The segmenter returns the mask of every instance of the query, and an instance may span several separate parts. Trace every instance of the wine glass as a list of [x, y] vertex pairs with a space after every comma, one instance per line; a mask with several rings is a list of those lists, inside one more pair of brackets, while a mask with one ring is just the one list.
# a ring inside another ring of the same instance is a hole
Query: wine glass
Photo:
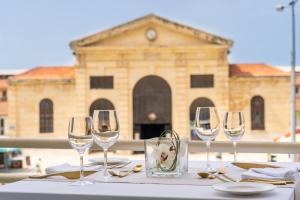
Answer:
[[237, 154], [236, 150], [237, 142], [238, 141], [241, 139], [244, 134], [245, 130], [245, 125], [244, 116], [242, 112], [226, 112], [224, 116], [224, 124], [223, 122], [224, 130], [225, 134], [229, 140], [233, 143], [234, 151], [234, 162], [238, 161], [237, 160]]
[[118, 113], [114, 110], [95, 110], [93, 114], [93, 121], [94, 127], [93, 136], [95, 143], [101, 147], [102, 147], [104, 154], [104, 181], [108, 181], [109, 177], [109, 175], [107, 169], [107, 152], [109, 148], [110, 147], [116, 142], [119, 136], [119, 124], [117, 114]]
[[207, 160], [206, 167], [205, 171], [210, 172], [216, 171], [211, 167], [210, 162], [210, 146], [211, 142], [215, 139], [219, 131], [220, 125], [219, 117], [217, 111], [218, 110], [214, 107], [197, 107], [195, 121], [195, 129], [198, 137], [204, 141], [206, 142], [207, 152]]
[[92, 182], [84, 180], [83, 163], [83, 156], [86, 150], [90, 148], [92, 146], [93, 142], [92, 134], [93, 128], [92, 118], [90, 117], [73, 117], [69, 120], [68, 135], [68, 141], [72, 148], [78, 151], [80, 158], [80, 180], [73, 183], [71, 185], [80, 186], [92, 184]]

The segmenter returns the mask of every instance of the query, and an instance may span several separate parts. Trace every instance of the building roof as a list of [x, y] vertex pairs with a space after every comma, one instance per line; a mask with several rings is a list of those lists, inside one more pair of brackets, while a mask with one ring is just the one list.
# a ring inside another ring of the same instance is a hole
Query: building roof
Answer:
[[7, 108], [8, 110], [7, 101], [0, 101], [0, 116], [7, 115], [8, 111]]
[[0, 79], [0, 90], [5, 90], [7, 87], [7, 79]]
[[10, 79], [13, 80], [42, 80], [40, 79], [46, 80], [69, 79], [73, 79], [75, 76], [75, 67], [71, 66], [59, 66], [52, 67], [54, 66], [48, 67], [36, 67], [24, 72], [11, 77]]
[[71, 42], [69, 46], [73, 49], [77, 47], [83, 47], [91, 45], [101, 41], [109, 37], [115, 36], [136, 28], [143, 26], [148, 23], [160, 24], [168, 27], [174, 30], [181, 31], [187, 34], [192, 35], [197, 38], [203, 40], [216, 44], [225, 45], [229, 47], [233, 46], [233, 41], [229, 39], [215, 35], [199, 29], [179, 23], [170, 20], [155, 14], [148, 14], [148, 15], [138, 18], [111, 28], [97, 33]]
[[[37, 67], [11, 77], [10, 80], [45, 80], [70, 79], [74, 79], [75, 75], [75, 66], [48, 66], [46, 67]], [[257, 64], [230, 64], [229, 69], [230, 77], [261, 77], [282, 76], [289, 76], [289, 73], [281, 70], [266, 64], [259, 63]], [[0, 80], [0, 89], [7, 87], [7, 80]], [[298, 74], [297, 79], [297, 85], [300, 85], [300, 77]]]
[[230, 64], [230, 77], [266, 77], [277, 76], [275, 77], [282, 76], [289, 76], [289, 73], [283, 71], [279, 69], [266, 64], [260, 63], [256, 63], [258, 64]]
[[296, 98], [296, 111], [300, 111], [300, 98], [298, 95]]
[[296, 72], [296, 85], [299, 86], [300, 86], [300, 72]]

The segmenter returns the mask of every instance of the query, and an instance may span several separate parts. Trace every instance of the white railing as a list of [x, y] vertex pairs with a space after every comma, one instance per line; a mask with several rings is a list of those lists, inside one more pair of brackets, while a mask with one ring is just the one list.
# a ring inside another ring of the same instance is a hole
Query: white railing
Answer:
[[[267, 153], [290, 154], [300, 154], [300, 143], [293, 143], [285, 142], [287, 143], [279, 142], [238, 142], [238, 152], [243, 153]], [[70, 149], [71, 147], [66, 139], [37, 139], [5, 138], [0, 138], [0, 147], [2, 148], [6, 147], [17, 148], [31, 148], [54, 149]], [[116, 143], [110, 150], [120, 150], [143, 151], [144, 149], [144, 142], [141, 140], [121, 140]], [[223, 142], [217, 141], [212, 143], [211, 150], [213, 152], [233, 152], [232, 144], [229, 142]], [[198, 141], [189, 141], [189, 152], [204, 152], [206, 147], [204, 142]], [[95, 144], [92, 148], [98, 148]]]
[[[238, 153], [256, 153], [291, 154], [300, 154], [300, 143], [292, 143], [258, 142], [238, 142]], [[0, 138], [0, 148], [23, 148], [46, 149], [71, 149], [67, 139], [40, 139]], [[119, 150], [140, 151], [144, 151], [144, 142], [141, 140], [133, 140], [127, 141], [121, 140], [116, 143], [110, 150]], [[213, 142], [211, 150], [213, 152], [232, 152], [233, 150], [232, 144], [229, 142]], [[9, 173], [7, 174], [0, 174], [0, 183], [7, 183], [17, 181], [25, 178], [29, 175], [25, 174], [13, 174]], [[206, 150], [205, 143], [200, 141], [189, 141], [189, 152], [205, 152]], [[95, 144], [92, 148], [99, 148]]]

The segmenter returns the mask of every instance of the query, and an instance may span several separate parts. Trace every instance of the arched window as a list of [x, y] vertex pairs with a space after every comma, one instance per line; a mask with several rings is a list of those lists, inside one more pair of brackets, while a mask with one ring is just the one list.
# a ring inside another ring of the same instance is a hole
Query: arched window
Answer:
[[194, 121], [195, 119], [195, 115], [197, 107], [213, 107], [215, 106], [213, 102], [209, 99], [204, 97], [200, 97], [200, 98], [195, 99], [192, 103], [190, 107], [190, 121]]
[[39, 108], [39, 122], [40, 128], [39, 126], [40, 132], [41, 133], [49, 133], [53, 132], [53, 102], [49, 99], [44, 99], [40, 101]]
[[98, 99], [93, 102], [90, 107], [89, 112], [89, 114], [92, 118], [94, 110], [113, 110], [115, 109], [114, 106], [111, 101], [110, 101], [106, 99], [102, 98], [103, 99]]
[[251, 129], [254, 130], [264, 130], [265, 128], [265, 122], [264, 117], [265, 113], [264, 108], [264, 99], [260, 96], [254, 96], [251, 100]]
[[194, 124], [196, 111], [197, 107], [213, 107], [215, 106], [213, 102], [209, 99], [204, 97], [200, 97], [200, 98], [195, 99], [192, 103], [190, 107], [190, 119], [191, 135], [191, 139], [199, 139], [194, 131]]

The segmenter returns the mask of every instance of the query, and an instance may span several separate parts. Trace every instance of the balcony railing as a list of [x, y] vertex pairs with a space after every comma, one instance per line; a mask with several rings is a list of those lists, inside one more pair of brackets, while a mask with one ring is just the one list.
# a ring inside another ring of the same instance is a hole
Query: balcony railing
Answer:
[[[247, 142], [243, 141], [238, 143], [238, 152], [243, 153], [261, 153], [296, 154], [300, 154], [300, 143], [278, 142]], [[24, 139], [16, 138], [18, 139], [10, 138], [2, 138], [0, 141], [0, 147], [5, 148], [5, 147], [18, 148], [24, 148], [57, 149], [71, 149], [67, 139]], [[116, 144], [112, 146], [111, 150], [120, 150], [143, 151], [144, 149], [144, 142], [141, 140], [119, 140]], [[213, 152], [233, 152], [232, 144], [229, 142], [225, 142], [217, 141], [212, 143], [211, 150]], [[189, 141], [189, 152], [205, 152], [205, 143], [201, 141]], [[98, 148], [95, 144], [93, 148], [97, 149]]]
[[[238, 153], [261, 153], [284, 154], [300, 154], [300, 143], [292, 143], [258, 142], [238, 142]], [[67, 139], [40, 139], [0, 138], [0, 148], [22, 148], [45, 149], [71, 149]], [[119, 150], [140, 151], [144, 151], [144, 142], [141, 140], [120, 140], [113, 146], [112, 146], [111, 150]], [[232, 144], [229, 142], [221, 142], [217, 141], [212, 143], [211, 152], [232, 152], [233, 150]], [[0, 174], [0, 183], [7, 183], [17, 181], [25, 178], [28, 176], [25, 174]], [[189, 141], [189, 152], [205, 152], [206, 150], [205, 143], [200, 141]], [[98, 149], [99, 147], [95, 145], [91, 148]]]

